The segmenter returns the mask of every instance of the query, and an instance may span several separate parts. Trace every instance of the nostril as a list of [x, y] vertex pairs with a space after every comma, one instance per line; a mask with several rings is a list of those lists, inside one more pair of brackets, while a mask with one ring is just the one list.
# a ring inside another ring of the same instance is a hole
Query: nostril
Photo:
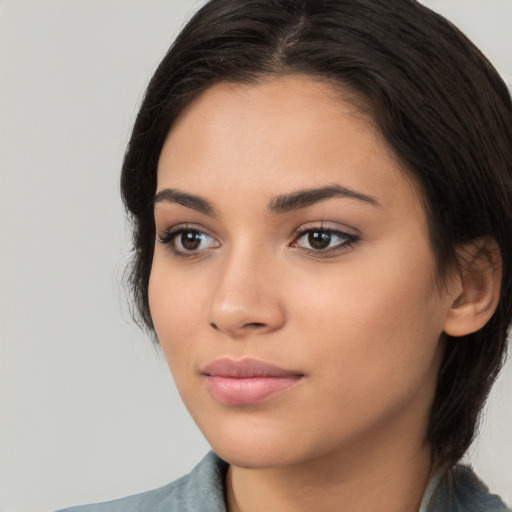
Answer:
[[[267, 324], [260, 322], [249, 322], [251, 323], [246, 323], [240, 326], [239, 329], [258, 329], [263, 327]], [[211, 322], [210, 321], [209, 326], [215, 330], [219, 331], [222, 330], [215, 322]]]

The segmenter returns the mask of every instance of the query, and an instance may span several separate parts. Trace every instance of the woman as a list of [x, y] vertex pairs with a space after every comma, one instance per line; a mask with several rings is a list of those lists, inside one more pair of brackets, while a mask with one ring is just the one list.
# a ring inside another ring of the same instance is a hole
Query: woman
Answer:
[[447, 21], [412, 0], [247, 0], [211, 0], [185, 26], [152, 78], [133, 130], [122, 172], [122, 194], [134, 226], [133, 290], [140, 317], [162, 347], [184, 403], [214, 450], [187, 476], [161, 489], [83, 509], [94, 511], [159, 510], [257, 511], [266, 510], [505, 511], [505, 505], [488, 491], [469, 468], [457, 465], [473, 439], [478, 415], [502, 363], [511, 316], [512, 192], [512, 104], [506, 87], [482, 54]]

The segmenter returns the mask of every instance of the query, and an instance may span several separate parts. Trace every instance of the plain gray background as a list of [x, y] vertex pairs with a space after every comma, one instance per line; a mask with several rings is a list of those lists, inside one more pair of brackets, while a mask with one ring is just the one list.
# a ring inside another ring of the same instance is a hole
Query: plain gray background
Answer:
[[[119, 282], [129, 253], [129, 233], [119, 198], [118, 176], [125, 145], [147, 81], [186, 18], [202, 2], [187, 0], [0, 0], [0, 370], [0, 509], [4, 512], [41, 512], [72, 504], [104, 500], [160, 486], [188, 471], [209, 448], [181, 405], [164, 360], [130, 321]], [[512, 503], [512, 365], [509, 361], [493, 393], [479, 441], [470, 454], [471, 462], [493, 490]], [[426, 4], [453, 20], [484, 50], [510, 85], [512, 80], [512, 0], [425, 0]]]

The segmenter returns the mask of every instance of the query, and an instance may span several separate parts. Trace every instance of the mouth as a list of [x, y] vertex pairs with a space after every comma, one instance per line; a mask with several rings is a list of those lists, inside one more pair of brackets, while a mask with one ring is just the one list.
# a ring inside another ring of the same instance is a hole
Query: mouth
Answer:
[[214, 361], [205, 366], [200, 373], [205, 377], [208, 390], [215, 399], [226, 405], [250, 405], [259, 403], [271, 397], [292, 387], [303, 379], [305, 375], [299, 372], [283, 369], [269, 363], [253, 359], [247, 359], [235, 360], [227, 358], [223, 358]]

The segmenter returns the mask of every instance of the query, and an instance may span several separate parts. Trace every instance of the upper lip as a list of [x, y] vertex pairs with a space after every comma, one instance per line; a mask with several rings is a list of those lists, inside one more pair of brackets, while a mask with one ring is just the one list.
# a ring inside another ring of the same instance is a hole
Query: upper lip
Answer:
[[239, 359], [222, 358], [213, 361], [206, 365], [201, 371], [202, 374], [208, 376], [216, 376], [236, 378], [276, 377], [301, 377], [305, 375], [300, 372], [281, 368], [275, 365], [259, 360], [249, 358]]

